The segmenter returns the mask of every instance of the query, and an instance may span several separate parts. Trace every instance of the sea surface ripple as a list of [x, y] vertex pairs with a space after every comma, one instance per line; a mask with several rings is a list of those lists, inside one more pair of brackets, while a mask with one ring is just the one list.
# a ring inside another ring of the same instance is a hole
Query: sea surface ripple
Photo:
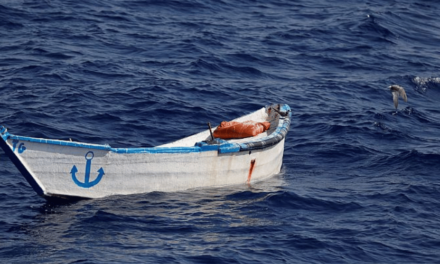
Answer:
[[[270, 103], [288, 103], [293, 111], [292, 124], [286, 141], [282, 174], [257, 184], [171, 193], [150, 193], [58, 204], [49, 203], [35, 193], [6, 156], [0, 150], [0, 263], [357, 263], [438, 263], [440, 258], [440, 179], [436, 175], [440, 170], [440, 51], [440, 2], [425, 0], [346, 1], [338, 0], [295, 1], [283, 0], [205, 0], [135, 0], [119, 1], [2, 0], [0, 4], [0, 123], [17, 135], [61, 139], [123, 147], [152, 147], [179, 139], [205, 129], [208, 121], [214, 124], [241, 116]], [[401, 101], [396, 112], [387, 86], [397, 83], [407, 89], [408, 103]]]

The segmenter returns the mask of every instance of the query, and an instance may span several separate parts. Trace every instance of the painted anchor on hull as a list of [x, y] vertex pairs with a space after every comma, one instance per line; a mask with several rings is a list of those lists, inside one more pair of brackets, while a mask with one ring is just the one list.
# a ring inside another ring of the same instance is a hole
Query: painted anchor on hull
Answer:
[[73, 181], [79, 186], [85, 188], [89, 188], [94, 186], [99, 183], [105, 173], [102, 167], [96, 172], [100, 172], [99, 173], [95, 180], [91, 181], [90, 180], [90, 175], [91, 163], [94, 156], [94, 154], [92, 151], [88, 151], [85, 156], [86, 162], [86, 170], [84, 180], [84, 182], [81, 182], [77, 179], [76, 174], [78, 170], [75, 165], [72, 168], [70, 173], [71, 173]]

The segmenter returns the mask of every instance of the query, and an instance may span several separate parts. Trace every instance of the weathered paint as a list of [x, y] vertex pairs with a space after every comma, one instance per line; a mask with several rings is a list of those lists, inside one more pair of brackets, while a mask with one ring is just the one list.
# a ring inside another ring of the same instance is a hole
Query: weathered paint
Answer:
[[290, 124], [290, 119], [280, 118], [273, 110], [269, 116], [264, 108], [251, 114], [236, 120], [263, 120], [270, 119], [274, 126], [270, 134], [263, 135], [258, 138], [252, 138], [252, 142], [263, 142], [267, 139], [273, 139], [275, 134], [284, 133], [279, 141], [274, 144], [263, 144], [254, 149], [242, 150], [240, 146], [250, 139], [219, 141], [215, 144], [202, 142], [210, 137], [209, 130], [172, 143], [152, 148], [112, 148], [107, 145], [99, 145], [58, 140], [40, 139], [11, 135], [4, 128], [0, 128], [1, 134], [0, 145], [37, 193], [44, 196], [62, 196], [96, 198], [117, 194], [130, 194], [157, 191], [177, 191], [194, 188], [222, 186], [260, 180], [279, 173], [283, 158], [286, 122]]
[[254, 168], [256, 160], [257, 159], [252, 159], [250, 165], [248, 177], [247, 179], [247, 183], [249, 184], [251, 180], [252, 175]]

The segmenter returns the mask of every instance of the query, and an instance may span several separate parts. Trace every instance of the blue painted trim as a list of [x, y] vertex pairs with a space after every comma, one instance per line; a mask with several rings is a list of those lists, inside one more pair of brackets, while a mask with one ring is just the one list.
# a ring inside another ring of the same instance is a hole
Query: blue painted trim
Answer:
[[9, 138], [14, 139], [20, 140], [21, 141], [25, 141], [39, 143], [51, 144], [56, 145], [65, 146], [78, 147], [91, 149], [106, 150], [110, 151], [111, 147], [108, 145], [103, 145], [91, 144], [74, 142], [57, 140], [48, 139], [44, 139], [28, 137], [18, 136], [14, 135], [10, 135]]
[[6, 141], [10, 136], [11, 135], [7, 132], [1, 135], [1, 137], [2, 139]]
[[235, 143], [230, 143], [228, 144], [222, 144], [219, 148], [219, 153], [223, 154], [228, 153], [240, 152], [241, 150], [241, 148], [239, 144]]
[[284, 104], [280, 106], [280, 111], [282, 112], [286, 112], [291, 110], [291, 108], [286, 104]]
[[8, 135], [2, 135], [1, 139], [0, 140], [0, 146], [8, 157], [10, 158], [13, 163], [35, 191], [37, 194], [43, 196], [44, 192], [41, 186], [37, 183], [33, 177], [27, 169], [18, 158], [6, 142], [7, 138], [5, 140], [4, 136], [10, 136]]
[[291, 113], [291, 108], [287, 105], [281, 105], [279, 111], [288, 115], [284, 116], [285, 117], [280, 116], [278, 126], [274, 132], [270, 135], [266, 137], [257, 140], [251, 141], [244, 143], [240, 143], [240, 151], [248, 151], [252, 150], [263, 149], [274, 145], [278, 143], [284, 139], [290, 127]]
[[219, 145], [223, 143], [223, 140], [217, 140], [216, 142], [212, 144], [208, 144], [207, 142], [199, 142], [195, 143], [195, 147], [199, 147], [203, 150], [208, 151], [218, 151], [219, 147]]
[[156, 154], [163, 153], [190, 153], [195, 152], [210, 151], [212, 150], [205, 150], [200, 147], [158, 147], [156, 148], [111, 148], [110, 150], [113, 152], [121, 154], [128, 154], [149, 153]]
[[[9, 138], [18, 140], [31, 142], [83, 148], [109, 151], [121, 154], [154, 153], [188, 153], [212, 151], [217, 151], [220, 153], [229, 153], [259, 149], [265, 148], [276, 144], [285, 138], [290, 126], [291, 113], [289, 105], [280, 105], [280, 112], [288, 113], [285, 117], [281, 117], [277, 128], [271, 135], [260, 139], [243, 143], [232, 143], [224, 140], [216, 139], [219, 144], [209, 144], [205, 142], [198, 142], [192, 147], [164, 147], [142, 148], [112, 148], [108, 145], [102, 145], [82, 143], [58, 140], [33, 138], [13, 135], [8, 133], [2, 134], [3, 141]], [[1, 132], [6, 131], [6, 130], [3, 126]]]
[[217, 151], [220, 153], [229, 153], [236, 152], [240, 151], [240, 146], [236, 143], [231, 143], [225, 140], [221, 139], [215, 139], [215, 141], [210, 143], [204, 142], [197, 142], [195, 145], [199, 147], [203, 150], [210, 151]]
[[0, 128], [1, 129], [0, 132], [0, 136], [1, 136], [3, 140], [7, 140], [8, 136], [9, 138], [9, 133], [7, 131], [6, 127], [2, 126]]

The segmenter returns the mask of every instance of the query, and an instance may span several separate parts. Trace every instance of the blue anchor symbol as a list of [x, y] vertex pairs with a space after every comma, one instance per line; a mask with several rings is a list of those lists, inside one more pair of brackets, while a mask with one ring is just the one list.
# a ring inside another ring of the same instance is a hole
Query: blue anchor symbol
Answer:
[[75, 175], [78, 171], [75, 165], [72, 168], [70, 173], [71, 173], [73, 181], [79, 186], [85, 188], [89, 188], [94, 186], [99, 183], [105, 173], [102, 167], [98, 170], [99, 173], [95, 180], [94, 180], [90, 182], [90, 174], [91, 162], [94, 156], [94, 152], [90, 151], [86, 153], [85, 158], [87, 162], [86, 163], [86, 171], [85, 175], [84, 182], [80, 182], [76, 177], [76, 175]]

